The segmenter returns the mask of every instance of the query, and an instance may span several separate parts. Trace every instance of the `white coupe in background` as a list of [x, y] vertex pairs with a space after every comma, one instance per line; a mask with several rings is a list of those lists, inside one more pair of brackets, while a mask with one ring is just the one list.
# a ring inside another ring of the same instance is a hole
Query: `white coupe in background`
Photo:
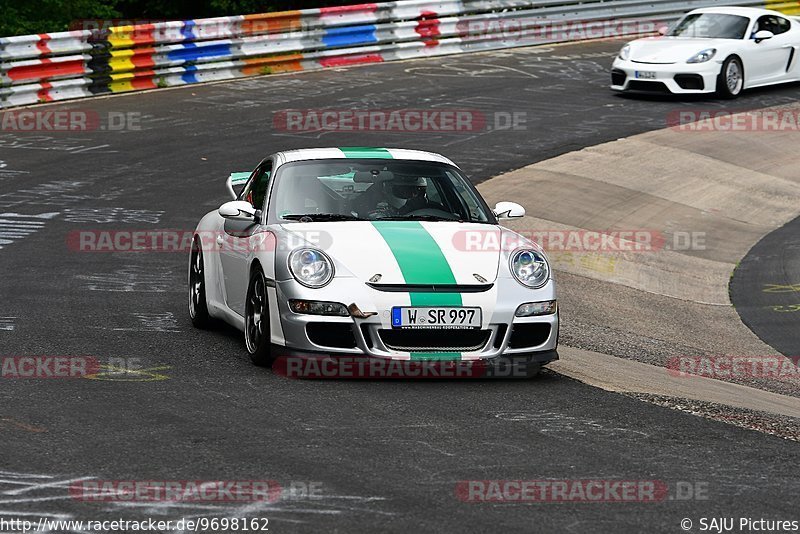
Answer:
[[769, 10], [743, 7], [716, 7], [699, 9], [689, 12], [669, 28], [662, 29], [660, 36], [638, 39], [623, 46], [613, 64], [611, 89], [619, 91], [633, 91], [684, 94], [716, 92], [724, 98], [736, 98], [745, 89], [800, 80], [800, 64], [798, 58], [800, 43], [800, 19]]

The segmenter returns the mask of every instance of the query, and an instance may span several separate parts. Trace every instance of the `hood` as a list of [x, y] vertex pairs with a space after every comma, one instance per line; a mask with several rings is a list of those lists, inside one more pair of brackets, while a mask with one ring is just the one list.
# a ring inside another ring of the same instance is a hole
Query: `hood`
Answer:
[[659, 64], [684, 63], [690, 58], [701, 51], [710, 48], [720, 48], [721, 44], [719, 39], [674, 37], [654, 37], [634, 41], [630, 43], [630, 53], [629, 60], [637, 62]]
[[394, 221], [348, 221], [344, 222], [295, 223], [280, 225], [284, 233], [282, 238], [293, 248], [308, 243], [326, 252], [334, 262], [338, 277], [350, 275], [365, 283], [400, 285], [411, 284], [443, 284], [480, 285], [493, 282], [497, 279], [502, 229], [497, 225], [449, 222]]

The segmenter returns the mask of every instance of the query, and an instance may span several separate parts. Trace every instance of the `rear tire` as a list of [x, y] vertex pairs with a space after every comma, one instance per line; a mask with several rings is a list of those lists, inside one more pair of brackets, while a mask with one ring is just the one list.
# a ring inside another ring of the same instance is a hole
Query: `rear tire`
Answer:
[[188, 306], [190, 318], [194, 327], [201, 329], [206, 329], [211, 326], [212, 320], [209, 314], [207, 305], [205, 283], [205, 276], [204, 261], [201, 247], [199, 242], [196, 238], [192, 243], [189, 268], [189, 299]]
[[745, 80], [743, 67], [741, 59], [737, 56], [730, 56], [724, 61], [719, 75], [717, 79], [717, 94], [721, 97], [727, 99], [735, 99], [741, 94], [743, 89]]
[[255, 268], [251, 276], [246, 297], [245, 322], [245, 343], [252, 362], [257, 366], [268, 367], [272, 365], [273, 361], [271, 350], [270, 320], [266, 281], [261, 269]]

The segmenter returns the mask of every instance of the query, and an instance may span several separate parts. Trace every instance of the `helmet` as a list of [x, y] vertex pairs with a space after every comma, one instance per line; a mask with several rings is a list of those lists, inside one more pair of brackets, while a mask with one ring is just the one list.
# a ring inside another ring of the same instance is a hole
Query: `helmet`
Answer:
[[392, 195], [403, 200], [407, 200], [416, 196], [420, 196], [425, 194], [427, 189], [427, 180], [423, 177], [405, 177], [396, 179], [391, 182], [391, 187]]

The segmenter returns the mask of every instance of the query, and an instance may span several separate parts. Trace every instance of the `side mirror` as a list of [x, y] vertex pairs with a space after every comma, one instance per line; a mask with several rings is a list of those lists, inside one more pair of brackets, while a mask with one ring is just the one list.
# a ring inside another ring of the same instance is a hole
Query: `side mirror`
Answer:
[[662, 26], [657, 29], [658, 34], [662, 36], [666, 35], [668, 32], [668, 26]]
[[256, 219], [258, 211], [249, 203], [245, 201], [234, 201], [225, 202], [218, 210], [220, 216], [227, 219], [252, 220]]
[[496, 216], [500, 219], [505, 219], [520, 218], [525, 216], [525, 208], [516, 203], [503, 201], [497, 203], [493, 211]]
[[229, 176], [226, 181], [226, 187], [229, 193], [233, 199], [236, 199], [241, 189], [235, 189], [240, 188], [245, 185], [249, 178], [252, 172], [232, 172]]
[[761, 30], [755, 33], [754, 37], [755, 41], [758, 45], [761, 41], [768, 40], [774, 37], [774, 35], [771, 31], [765, 30]]

